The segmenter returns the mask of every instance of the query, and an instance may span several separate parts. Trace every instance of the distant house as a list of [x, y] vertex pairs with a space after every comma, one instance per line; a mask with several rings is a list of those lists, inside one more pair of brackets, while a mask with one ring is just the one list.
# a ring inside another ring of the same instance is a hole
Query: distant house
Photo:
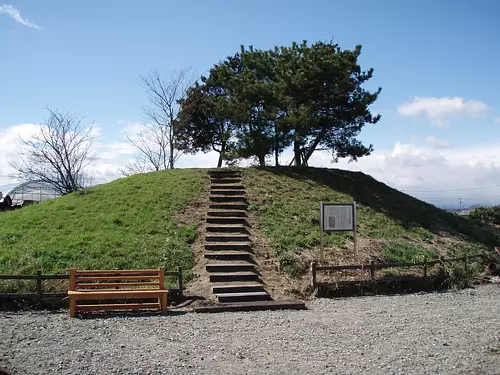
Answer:
[[458, 209], [445, 209], [446, 212], [454, 214], [461, 217], [465, 217], [468, 218], [473, 210], [467, 209], [462, 210]]
[[472, 211], [473, 210], [466, 209], [465, 210], [461, 210], [456, 213], [457, 215], [463, 217], [467, 217], [467, 219], [470, 215]]

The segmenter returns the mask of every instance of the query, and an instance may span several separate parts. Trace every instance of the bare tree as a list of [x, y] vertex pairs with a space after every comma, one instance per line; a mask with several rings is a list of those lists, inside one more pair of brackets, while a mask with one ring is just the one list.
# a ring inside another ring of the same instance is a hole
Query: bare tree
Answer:
[[92, 132], [94, 124], [84, 125], [82, 117], [77, 117], [74, 113], [57, 111], [47, 108], [49, 115], [44, 123], [37, 126], [37, 131], [27, 139], [21, 138], [23, 145], [22, 151], [18, 152], [19, 160], [8, 163], [15, 169], [14, 177], [24, 180], [39, 180], [51, 183], [62, 195], [82, 189], [89, 177], [86, 173], [86, 168], [94, 159], [89, 152], [95, 137]]
[[179, 100], [183, 99], [188, 88], [194, 80], [193, 75], [189, 69], [183, 69], [172, 72], [168, 80], [164, 81], [156, 70], [152, 70], [148, 75], [139, 77], [140, 83], [147, 93], [149, 104], [142, 107], [147, 122], [135, 136], [125, 134], [130, 144], [136, 148], [138, 153], [135, 161], [126, 165], [122, 173], [128, 174], [154, 170], [173, 169], [176, 162], [182, 153], [177, 142], [176, 129], [178, 124], [180, 111]]

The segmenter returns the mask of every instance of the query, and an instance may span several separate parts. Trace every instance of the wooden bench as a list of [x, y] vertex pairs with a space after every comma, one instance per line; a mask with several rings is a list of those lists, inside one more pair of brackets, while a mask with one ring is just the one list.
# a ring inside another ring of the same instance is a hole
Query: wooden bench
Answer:
[[[70, 286], [68, 292], [70, 307], [69, 313], [71, 317], [75, 316], [77, 311], [120, 310], [131, 310], [158, 309], [164, 313], [167, 311], [167, 298], [168, 290], [165, 289], [164, 282], [165, 273], [164, 268], [145, 270], [78, 270], [73, 268], [69, 269], [70, 279]], [[150, 299], [157, 299], [156, 303], [137, 303], [77, 304], [77, 301], [106, 301], [113, 300], [117, 301], [138, 300], [147, 300]]]

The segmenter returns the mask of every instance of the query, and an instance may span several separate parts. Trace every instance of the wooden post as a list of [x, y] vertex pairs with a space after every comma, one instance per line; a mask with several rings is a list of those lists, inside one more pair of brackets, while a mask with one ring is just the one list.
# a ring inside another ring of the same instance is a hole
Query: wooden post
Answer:
[[42, 272], [39, 268], [37, 271], [36, 269], [36, 291], [38, 303], [41, 300], [42, 296]]
[[183, 282], [182, 267], [180, 266], [178, 266], [178, 287], [180, 295], [181, 297], [183, 294]]
[[310, 268], [311, 276], [311, 284], [313, 292], [317, 287], [316, 274], [316, 264], [315, 262], [311, 262]]
[[[159, 289], [164, 291], [165, 287], [165, 269], [166, 268], [163, 267], [159, 268]], [[167, 310], [167, 294], [162, 294], [158, 299], [160, 309], [164, 314]]]
[[375, 277], [375, 273], [374, 262], [373, 260], [370, 260], [370, 277], [371, 281], [374, 281]]
[[[67, 271], [69, 271], [70, 281], [69, 290], [73, 292], [76, 288], [76, 270], [75, 268], [71, 268]], [[74, 296], [73, 295], [69, 295], [69, 314], [71, 318], [75, 317], [76, 313], [76, 301]]]
[[159, 269], [159, 289], [161, 290], [165, 289], [165, 269], [166, 268], [162, 267], [160, 268]]
[[357, 250], [357, 228], [356, 230], [357, 222], [356, 203], [357, 202], [353, 201], [353, 232], [354, 250], [354, 254], [356, 258], [358, 253]]
[[324, 252], [323, 233], [324, 229], [323, 224], [324, 215], [323, 210], [323, 201], [320, 201], [320, 263], [323, 263], [324, 259]]
[[74, 291], [76, 288], [76, 269], [74, 268], [70, 268], [69, 270], [68, 268], [70, 279], [70, 281], [69, 290]]
[[424, 259], [423, 271], [424, 273], [424, 278], [428, 277], [427, 276], [428, 265], [427, 264], [427, 256], [425, 256]]

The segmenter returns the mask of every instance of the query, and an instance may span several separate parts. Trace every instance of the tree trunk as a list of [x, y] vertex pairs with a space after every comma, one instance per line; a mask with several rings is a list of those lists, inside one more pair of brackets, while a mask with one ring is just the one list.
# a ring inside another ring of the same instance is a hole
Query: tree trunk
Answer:
[[296, 130], [294, 136], [294, 165], [297, 166], [302, 166], [301, 162], [300, 143], [300, 139], [299, 135]]
[[316, 138], [313, 143], [305, 153], [303, 159], [306, 164], [307, 162], [312, 155], [318, 145], [323, 139], [326, 134], [326, 129], [323, 129], [319, 135]]
[[219, 153], [219, 157], [218, 161], [217, 168], [221, 168], [224, 159], [226, 147], [226, 143], [224, 140], [221, 145], [221, 148]]
[[260, 167], [265, 167], [265, 155], [261, 153], [258, 157], [259, 161]]
[[275, 121], [275, 135], [274, 133], [275, 139], [275, 166], [278, 167], [279, 165], [279, 147], [278, 130], [278, 126]]

